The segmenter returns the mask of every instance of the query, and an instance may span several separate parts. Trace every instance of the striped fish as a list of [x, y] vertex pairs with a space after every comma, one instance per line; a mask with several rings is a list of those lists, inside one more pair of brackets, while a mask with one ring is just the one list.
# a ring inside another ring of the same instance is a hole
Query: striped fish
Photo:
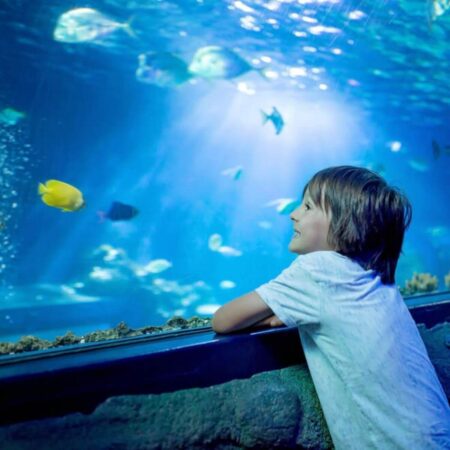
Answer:
[[442, 16], [450, 7], [450, 0], [428, 0], [429, 10], [429, 18], [430, 22], [431, 22], [435, 21], [438, 17]]

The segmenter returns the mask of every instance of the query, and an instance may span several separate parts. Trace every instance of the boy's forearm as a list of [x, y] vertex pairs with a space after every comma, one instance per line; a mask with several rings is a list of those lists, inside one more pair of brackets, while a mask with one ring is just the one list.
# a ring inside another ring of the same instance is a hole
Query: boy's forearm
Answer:
[[222, 306], [215, 312], [211, 323], [213, 330], [217, 333], [224, 334], [246, 329], [251, 329], [265, 327], [272, 327], [285, 325], [280, 320], [267, 305], [257, 292], [253, 291], [230, 301]]
[[269, 326], [271, 325], [271, 321], [274, 317], [274, 315], [272, 315], [262, 320], [255, 323], [248, 328], [251, 328], [258, 327]]
[[268, 317], [251, 325], [246, 326], [245, 328], [241, 328], [230, 331], [229, 331], [226, 333], [232, 332], [251, 329], [256, 328], [270, 327], [271, 325], [270, 321], [275, 317], [272, 315]]
[[[284, 326], [283, 322], [275, 315], [273, 314], [255, 323], [244, 328], [245, 329], [250, 329], [268, 327], [273, 327]], [[240, 331], [238, 330], [233, 330], [236, 331]]]

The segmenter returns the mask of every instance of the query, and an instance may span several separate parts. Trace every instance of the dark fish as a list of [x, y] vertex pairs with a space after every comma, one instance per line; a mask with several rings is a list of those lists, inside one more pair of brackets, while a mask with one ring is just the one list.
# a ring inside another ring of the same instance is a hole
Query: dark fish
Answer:
[[438, 159], [441, 154], [441, 148], [437, 141], [433, 139], [432, 141], [432, 145], [433, 155], [435, 159]]
[[383, 177], [386, 175], [386, 168], [383, 163], [379, 162], [368, 163], [367, 168], [370, 170], [377, 173], [379, 175]]
[[268, 114], [263, 111], [261, 111], [263, 123], [263, 126], [267, 121], [271, 121], [273, 123], [277, 135], [280, 134], [285, 124], [283, 118], [280, 113], [275, 106], [274, 108], [273, 106], [271, 114]]
[[129, 220], [135, 217], [139, 213], [138, 209], [133, 206], [122, 203], [117, 201], [113, 201], [109, 209], [106, 213], [101, 211], [99, 213], [101, 219], [108, 219], [112, 221], [120, 221]]

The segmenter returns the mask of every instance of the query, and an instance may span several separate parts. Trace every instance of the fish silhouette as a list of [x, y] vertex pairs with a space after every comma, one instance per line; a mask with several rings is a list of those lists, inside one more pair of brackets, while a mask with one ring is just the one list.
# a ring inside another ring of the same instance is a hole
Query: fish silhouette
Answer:
[[129, 220], [135, 217], [139, 212], [139, 210], [133, 206], [122, 203], [117, 201], [113, 201], [108, 211], [107, 212], [101, 211], [97, 212], [99, 216], [102, 221], [106, 219], [113, 221], [122, 221]]

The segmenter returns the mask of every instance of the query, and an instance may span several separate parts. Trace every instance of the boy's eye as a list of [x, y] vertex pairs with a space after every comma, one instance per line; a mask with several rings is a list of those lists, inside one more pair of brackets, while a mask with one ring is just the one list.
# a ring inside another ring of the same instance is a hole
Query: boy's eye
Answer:
[[305, 207], [306, 209], [310, 209], [310, 207], [309, 203], [305, 203]]

